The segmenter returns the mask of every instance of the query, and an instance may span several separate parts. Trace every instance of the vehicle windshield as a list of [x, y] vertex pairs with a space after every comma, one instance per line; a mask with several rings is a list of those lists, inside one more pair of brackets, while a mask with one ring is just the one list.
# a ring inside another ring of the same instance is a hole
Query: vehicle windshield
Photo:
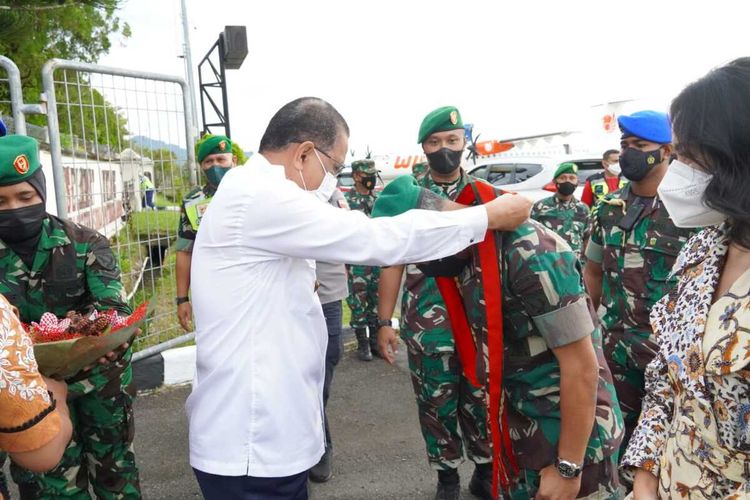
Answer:
[[496, 186], [515, 184], [526, 181], [541, 172], [543, 168], [541, 164], [529, 163], [505, 163], [503, 164], [491, 164], [480, 167], [472, 171], [471, 175], [484, 179]]

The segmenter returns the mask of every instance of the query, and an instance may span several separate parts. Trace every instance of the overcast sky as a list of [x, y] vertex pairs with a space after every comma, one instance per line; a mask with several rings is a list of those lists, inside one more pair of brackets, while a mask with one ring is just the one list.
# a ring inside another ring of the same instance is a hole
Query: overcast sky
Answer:
[[[350, 149], [363, 152], [367, 144], [375, 153], [417, 152], [416, 135], [422, 117], [435, 107], [450, 104], [458, 106], [466, 122], [472, 122], [484, 138], [503, 138], [579, 128], [593, 105], [624, 99], [639, 99], [663, 110], [680, 89], [715, 66], [750, 53], [747, 18], [750, 9], [744, 1], [641, 0], [543, 1], [521, 0], [489, 1], [460, 0], [294, 1], [187, 0], [194, 67], [200, 61], [226, 25], [247, 25], [249, 53], [241, 69], [227, 72], [232, 136], [246, 150], [255, 150], [271, 115], [287, 101], [309, 94], [327, 99], [346, 117], [351, 129]], [[180, 0], [126, 0], [119, 16], [131, 25], [132, 37], [126, 40], [115, 39], [110, 53], [99, 61], [103, 64], [183, 76]]]

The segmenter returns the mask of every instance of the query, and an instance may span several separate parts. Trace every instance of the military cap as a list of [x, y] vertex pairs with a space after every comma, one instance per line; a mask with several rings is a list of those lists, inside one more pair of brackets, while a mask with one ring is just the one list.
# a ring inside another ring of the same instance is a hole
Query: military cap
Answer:
[[386, 217], [395, 216], [418, 207], [422, 191], [415, 178], [409, 175], [402, 175], [390, 182], [384, 189], [378, 197], [373, 207], [371, 217]]
[[209, 155], [214, 154], [232, 153], [232, 142], [228, 137], [220, 135], [213, 136], [203, 141], [199, 146], [197, 152], [197, 162], [200, 163]]
[[577, 174], [578, 168], [576, 164], [571, 162], [565, 162], [560, 164], [553, 175], [553, 180], [563, 174], [570, 173]]
[[378, 172], [375, 166], [375, 162], [370, 159], [365, 159], [352, 162], [351, 167], [353, 173], [360, 172], [364, 174], [375, 174]]
[[4, 186], [16, 184], [29, 180], [40, 167], [38, 148], [38, 142], [31, 137], [19, 135], [7, 135], [0, 138], [0, 185]]
[[622, 134], [622, 138], [634, 136], [648, 141], [660, 144], [667, 144], [672, 142], [672, 134], [670, 122], [666, 113], [648, 110], [644, 110], [628, 115], [619, 116], [617, 120]]
[[5, 124], [1, 118], [0, 120], [0, 137], [7, 135], [7, 128]]
[[432, 133], [464, 128], [460, 113], [456, 107], [450, 106], [445, 106], [432, 111], [424, 118], [420, 126], [418, 138], [418, 143], [423, 143]]

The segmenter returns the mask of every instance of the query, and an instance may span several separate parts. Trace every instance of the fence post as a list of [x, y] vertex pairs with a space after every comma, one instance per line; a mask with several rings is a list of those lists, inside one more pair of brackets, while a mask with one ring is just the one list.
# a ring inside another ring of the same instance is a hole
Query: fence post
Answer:
[[8, 77], [8, 82], [10, 94], [12, 116], [14, 123], [15, 133], [19, 135], [26, 135], [26, 125], [25, 121], [24, 110], [20, 72], [15, 63], [9, 58], [0, 55], [0, 66], [6, 70]]
[[62, 61], [58, 59], [53, 59], [44, 64], [42, 71], [42, 78], [44, 98], [47, 104], [47, 122], [49, 135], [50, 151], [52, 161], [53, 181], [56, 198], [57, 214], [60, 218], [67, 218], [67, 210], [64, 173], [62, 162], [62, 154], [56, 96], [55, 94], [53, 74], [57, 65]]

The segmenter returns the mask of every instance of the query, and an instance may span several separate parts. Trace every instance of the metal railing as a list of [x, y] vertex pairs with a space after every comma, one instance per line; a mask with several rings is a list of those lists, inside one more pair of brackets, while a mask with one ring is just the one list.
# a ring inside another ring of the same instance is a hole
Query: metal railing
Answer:
[[[185, 81], [178, 77], [55, 59], [46, 63], [42, 71], [43, 92], [42, 99], [46, 104], [49, 136], [49, 150], [58, 215], [98, 230], [109, 238], [121, 268], [124, 284], [132, 306], [148, 300], [156, 303], [156, 312], [146, 325], [135, 346], [141, 358], [192, 338], [190, 334], [184, 335], [176, 319], [174, 245], [177, 236], [180, 200], [196, 182], [191, 106]], [[151, 196], [146, 192], [150, 190], [145, 176], [154, 186]]]

